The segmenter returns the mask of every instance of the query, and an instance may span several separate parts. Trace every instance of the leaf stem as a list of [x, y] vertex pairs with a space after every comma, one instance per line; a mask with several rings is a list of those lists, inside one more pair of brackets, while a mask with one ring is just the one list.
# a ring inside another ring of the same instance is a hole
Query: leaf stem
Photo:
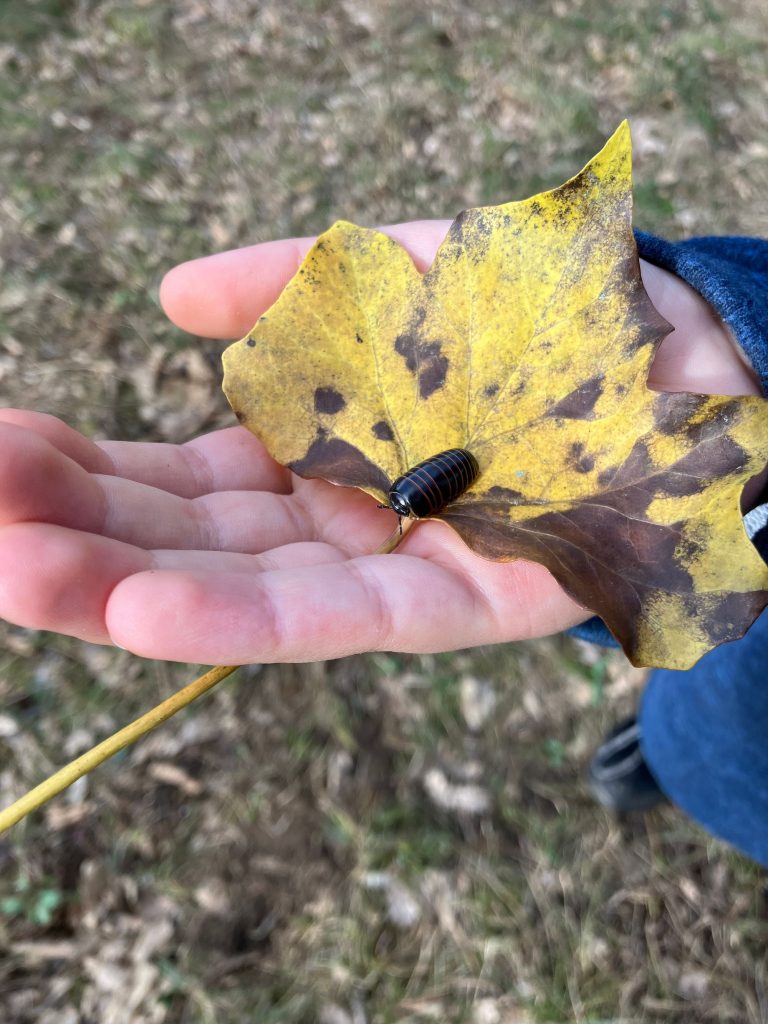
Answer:
[[235, 671], [239, 666], [216, 666], [193, 681], [151, 710], [71, 762], [59, 770], [0, 813], [0, 835], [30, 813], [34, 811], [106, 760], [164, 722], [178, 711], [212, 688]]
[[404, 518], [399, 523], [391, 535], [376, 549], [375, 554], [385, 554], [390, 553], [397, 548], [413, 525], [416, 520], [408, 518]]

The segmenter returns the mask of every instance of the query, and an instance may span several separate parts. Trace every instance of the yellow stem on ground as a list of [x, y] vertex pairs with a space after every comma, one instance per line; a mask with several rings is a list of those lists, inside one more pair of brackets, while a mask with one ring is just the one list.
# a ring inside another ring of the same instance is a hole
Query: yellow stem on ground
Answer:
[[112, 756], [164, 722], [178, 711], [212, 688], [235, 671], [239, 666], [216, 666], [208, 671], [148, 712], [71, 762], [59, 770], [0, 813], [0, 835], [14, 825]]

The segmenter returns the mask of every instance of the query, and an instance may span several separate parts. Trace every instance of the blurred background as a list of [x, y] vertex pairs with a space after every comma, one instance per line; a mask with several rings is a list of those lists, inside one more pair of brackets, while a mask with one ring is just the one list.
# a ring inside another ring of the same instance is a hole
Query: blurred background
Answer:
[[[768, 1022], [768, 893], [764, 873], [669, 808], [619, 824], [591, 803], [582, 775], [604, 729], [635, 706], [644, 678], [621, 655], [557, 639], [429, 657], [376, 655], [308, 666], [251, 666], [0, 840], [0, 1020], [14, 1024], [238, 1024], [251, 1021], [302, 1024], [637, 1022]], [[640, 5], [554, 0], [533, 3], [285, 0], [1, 0], [0, 22], [0, 400], [54, 413], [92, 437], [180, 441], [233, 420], [220, 390], [220, 344], [184, 335], [165, 321], [155, 298], [163, 272], [183, 259], [275, 237], [318, 233], [340, 216], [366, 225], [454, 215], [467, 206], [524, 198], [575, 174], [625, 116], [631, 119], [635, 150], [636, 225], [672, 238], [711, 233], [768, 234], [768, 10], [763, 0], [650, 0]], [[0, 796], [3, 804], [194, 677], [197, 667], [141, 661], [124, 653], [0, 624]]]

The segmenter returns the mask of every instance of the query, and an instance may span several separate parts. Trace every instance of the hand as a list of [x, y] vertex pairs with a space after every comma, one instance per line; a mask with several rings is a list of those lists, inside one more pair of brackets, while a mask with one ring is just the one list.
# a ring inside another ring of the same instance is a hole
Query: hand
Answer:
[[[435, 651], [519, 639], [560, 631], [590, 614], [566, 595], [544, 568], [530, 562], [493, 563], [475, 556], [446, 525], [436, 522], [420, 523], [392, 556], [371, 555], [393, 528], [394, 518], [361, 492], [298, 478], [273, 461], [254, 436], [239, 426], [212, 433], [180, 446], [116, 442], [92, 443], [51, 416], [16, 410], [0, 410], [0, 615], [17, 624], [71, 634], [96, 643], [115, 643], [145, 657], [227, 664], [326, 659], [368, 650]], [[210, 337], [241, 337], [278, 295], [313, 241], [303, 239], [268, 243], [187, 263], [169, 272], [160, 290], [169, 317], [184, 329]], [[651, 299], [677, 330], [663, 345], [648, 383], [659, 389], [759, 394], [757, 382], [727, 333], [700, 297], [673, 276], [646, 264], [642, 270]], [[385, 229], [408, 248], [420, 270], [429, 265], [449, 223], [421, 222]]]

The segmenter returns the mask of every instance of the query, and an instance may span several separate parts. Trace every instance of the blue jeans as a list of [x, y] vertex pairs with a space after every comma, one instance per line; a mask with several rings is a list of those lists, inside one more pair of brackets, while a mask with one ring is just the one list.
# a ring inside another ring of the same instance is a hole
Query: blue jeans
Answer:
[[710, 832], [727, 841], [768, 868], [768, 657], [768, 610], [762, 614], [743, 639], [714, 649], [689, 671], [654, 670], [643, 697], [639, 714], [642, 751], [664, 794]]

